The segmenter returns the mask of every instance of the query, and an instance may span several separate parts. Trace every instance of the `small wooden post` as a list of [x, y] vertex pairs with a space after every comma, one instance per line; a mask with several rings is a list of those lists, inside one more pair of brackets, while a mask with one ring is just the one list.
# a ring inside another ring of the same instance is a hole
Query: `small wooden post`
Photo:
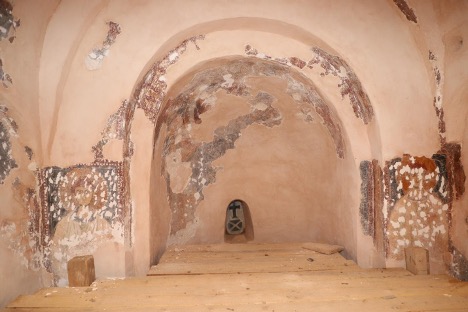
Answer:
[[412, 273], [416, 275], [425, 275], [429, 274], [429, 257], [428, 250], [421, 247], [409, 247], [405, 249], [406, 269]]
[[95, 272], [94, 259], [92, 255], [87, 255], [83, 256], [79, 256], [75, 257], [68, 261], [67, 267], [68, 273], [69, 287], [85, 287], [90, 286], [95, 279]]

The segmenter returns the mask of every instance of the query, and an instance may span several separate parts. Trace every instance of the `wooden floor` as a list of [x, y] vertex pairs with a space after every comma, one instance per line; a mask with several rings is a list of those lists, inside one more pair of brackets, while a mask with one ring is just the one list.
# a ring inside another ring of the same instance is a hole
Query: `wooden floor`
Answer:
[[403, 269], [361, 269], [352, 261], [344, 259], [340, 254], [325, 255], [305, 248], [305, 244], [233, 244], [174, 247], [167, 251], [158, 265], [151, 268], [147, 277], [138, 278], [98, 280], [89, 287], [75, 288], [45, 288], [32, 295], [21, 296], [7, 306], [6, 311], [286, 311], [468, 311], [468, 283], [457, 281], [444, 275], [415, 276]]

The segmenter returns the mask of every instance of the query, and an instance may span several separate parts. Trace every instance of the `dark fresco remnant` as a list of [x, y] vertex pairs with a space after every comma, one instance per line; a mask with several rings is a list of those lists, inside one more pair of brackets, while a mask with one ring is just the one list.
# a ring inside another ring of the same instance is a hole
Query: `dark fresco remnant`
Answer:
[[4, 0], [0, 0], [0, 40], [8, 39], [11, 44], [14, 40], [16, 38], [15, 33], [16, 29], [20, 26], [20, 19], [15, 20], [15, 18], [13, 15], [13, 7], [10, 1]]
[[374, 186], [375, 188], [374, 181], [373, 167], [371, 161], [362, 161], [360, 164], [361, 186], [361, 201], [359, 211], [361, 223], [362, 230], [365, 235], [373, 236], [374, 232]]
[[245, 54], [249, 56], [254, 56], [261, 59], [270, 60], [289, 67], [294, 66], [301, 70], [306, 66], [312, 69], [316, 64], [325, 70], [320, 76], [332, 75], [340, 78], [341, 82], [338, 86], [340, 90], [342, 97], [348, 96], [356, 117], [360, 119], [366, 124], [370, 123], [374, 114], [371, 102], [366, 92], [365, 92], [359, 79], [347, 62], [338, 56], [333, 55], [322, 49], [317, 47], [312, 47], [313, 58], [307, 62], [297, 57], [281, 58], [274, 58], [264, 53], [261, 53], [250, 45], [246, 45], [245, 50]]
[[[5, 180], [10, 173], [12, 169], [17, 168], [16, 162], [13, 158], [12, 153], [12, 146], [10, 138], [10, 132], [11, 128], [3, 121], [5, 120], [0, 120], [0, 184], [3, 184]], [[9, 118], [5, 116], [4, 118]]]
[[[46, 234], [54, 235], [55, 225], [67, 214], [74, 211], [80, 204], [89, 206], [96, 211], [105, 219], [111, 223], [116, 221], [121, 222], [124, 214], [120, 196], [122, 189], [121, 181], [122, 171], [121, 164], [117, 162], [107, 162], [107, 163], [87, 165], [79, 165], [67, 168], [51, 167], [47, 167], [42, 170], [41, 185], [44, 213], [48, 227]], [[75, 196], [78, 192], [83, 190], [89, 193], [90, 198], [81, 200]], [[78, 221], [80, 216], [75, 216]]]
[[[446, 143], [438, 152], [431, 157], [404, 155], [386, 162], [382, 172], [379, 167], [377, 161], [362, 161], [360, 165], [361, 179], [361, 193], [360, 216], [363, 233], [369, 235], [373, 229], [374, 243], [378, 250], [385, 253], [387, 258], [402, 259], [404, 247], [416, 246], [425, 248], [429, 250], [431, 265], [437, 265], [439, 269], [444, 268], [454, 277], [464, 280], [468, 279], [467, 259], [454, 247], [451, 237], [452, 227], [452, 209], [453, 201], [459, 198], [464, 192], [465, 175], [463, 166], [461, 162], [461, 146], [456, 143]], [[447, 263], [446, 254], [451, 254], [450, 266]]]
[[393, 1], [397, 6], [403, 14], [404, 14], [408, 21], [415, 22], [413, 23], [417, 24], [417, 18], [412, 8], [411, 9], [405, 0], [393, 0]]
[[[281, 123], [282, 117], [274, 106], [275, 98], [269, 93], [262, 91], [255, 94], [247, 82], [250, 77], [277, 77], [286, 82], [285, 93], [292, 97], [299, 106], [293, 108], [298, 109], [306, 122], [319, 122], [324, 125], [335, 145], [337, 156], [343, 159], [345, 154], [345, 146], [339, 119], [322, 98], [311, 82], [307, 82], [303, 77], [299, 77], [290, 66], [271, 61], [248, 58], [232, 58], [219, 66], [198, 72], [186, 86], [183, 91], [174, 98], [169, 98], [160, 115], [156, 125], [156, 136], [160, 134], [162, 126], [166, 127], [166, 136], [163, 149], [163, 165], [162, 172], [166, 172], [167, 189], [169, 196], [169, 204], [173, 215], [170, 234], [174, 235], [179, 231], [185, 229], [189, 223], [194, 222], [195, 209], [204, 197], [203, 188], [215, 182], [217, 169], [212, 166], [213, 161], [223, 156], [228, 149], [233, 149], [243, 130], [254, 124], [259, 124], [268, 127], [276, 126]], [[216, 93], [221, 90], [233, 96], [244, 98], [251, 106], [251, 113], [233, 119], [224, 126], [215, 129], [213, 140], [209, 142], [199, 142], [193, 139], [190, 134], [191, 124], [202, 124], [202, 115], [216, 105]], [[191, 176], [183, 190], [175, 191], [171, 188], [171, 176], [167, 163], [173, 161], [189, 164], [191, 172]]]

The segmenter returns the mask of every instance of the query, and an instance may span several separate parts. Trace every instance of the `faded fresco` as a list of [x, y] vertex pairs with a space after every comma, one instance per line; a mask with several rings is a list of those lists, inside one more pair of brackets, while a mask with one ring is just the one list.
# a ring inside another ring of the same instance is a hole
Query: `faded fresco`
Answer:
[[122, 202], [122, 167], [120, 163], [110, 163], [83, 165], [66, 168], [51, 167], [43, 169], [41, 173], [41, 186], [43, 206], [43, 225], [42, 242], [46, 251], [46, 267], [55, 275], [57, 284], [61, 284], [66, 275], [66, 264], [73, 256], [93, 253], [94, 249], [98, 247], [101, 242], [108, 240], [123, 242], [123, 220], [124, 214]]
[[403, 261], [405, 257], [405, 247], [421, 247], [429, 250], [429, 263], [431, 273], [440, 274], [448, 272], [460, 279], [467, 279], [468, 273], [466, 260], [453, 244], [451, 240], [452, 214], [452, 204], [464, 191], [465, 175], [460, 160], [460, 146], [450, 142], [430, 158], [423, 156], [414, 156], [405, 154], [401, 157], [387, 161], [383, 169], [375, 165], [376, 161], [363, 161], [360, 166], [362, 183], [361, 188], [361, 199], [360, 216], [363, 234], [373, 237], [378, 250], [384, 253], [386, 258]]
[[17, 126], [13, 119], [7, 115], [8, 109], [4, 106], [0, 106], [0, 184], [3, 184], [5, 179], [9, 174], [11, 170], [17, 167], [16, 161], [13, 159], [12, 152], [11, 136], [16, 134], [16, 130]]
[[393, 161], [389, 168], [392, 175], [392, 185], [396, 185], [397, 200], [394, 206], [388, 212], [386, 231], [388, 242], [387, 250], [388, 256], [400, 260], [404, 259], [404, 248], [409, 247], [422, 247], [429, 250], [430, 265], [433, 272], [443, 272], [446, 268], [442, 257], [449, 249], [449, 206], [446, 202], [447, 196], [445, 174], [433, 159], [422, 157], [416, 157], [408, 155], [404, 155], [401, 160]]

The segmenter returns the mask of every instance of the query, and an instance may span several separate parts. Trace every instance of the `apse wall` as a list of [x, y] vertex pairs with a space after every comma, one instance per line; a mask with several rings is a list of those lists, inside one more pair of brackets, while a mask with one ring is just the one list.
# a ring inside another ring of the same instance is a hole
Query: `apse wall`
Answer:
[[[97, 277], [144, 275], [170, 243], [221, 242], [224, 210], [232, 199], [245, 200], [251, 211], [257, 241], [317, 240], [345, 245], [348, 255], [364, 267], [404, 266], [401, 256], [402, 247], [419, 243], [436, 255], [431, 260], [438, 270], [466, 279], [468, 274], [465, 178], [466, 156], [466, 124], [467, 4], [462, 1], [266, 1], [51, 1], [15, 1], [11, 7], [2, 0], [0, 6], [5, 17], [0, 35], [0, 141], [0, 198], [0, 271], [2, 275], [0, 306], [18, 294], [51, 284], [66, 285], [66, 263], [72, 256], [85, 253], [95, 255]], [[245, 84], [248, 94], [230, 87], [233, 71], [216, 78], [220, 88], [209, 94], [216, 97], [213, 107], [192, 102], [184, 106], [171, 104], [191, 83], [195, 74], [239, 59], [277, 69], [278, 75], [251, 73]], [[198, 153], [208, 148], [219, 132], [234, 135], [227, 148], [206, 154], [219, 156], [201, 169], [217, 171], [202, 186], [185, 182], [197, 169], [196, 158], [187, 157], [192, 146]], [[410, 240], [406, 234], [416, 229], [409, 227], [410, 209], [401, 207], [415, 198], [414, 212], [426, 203], [436, 226], [422, 216], [411, 220], [432, 231], [419, 233]], [[175, 126], [185, 130], [190, 123], [192, 129], [181, 134], [191, 143], [181, 149], [176, 143]], [[190, 194], [194, 205], [173, 206], [179, 193]], [[171, 113], [170, 107], [187, 107], [187, 112]], [[302, 84], [309, 93], [293, 92]], [[187, 227], [194, 219], [202, 222], [195, 227]], [[300, 229], [296, 232], [285, 229], [292, 224]], [[13, 274], [19, 278], [3, 284]], [[170, 115], [174, 123], [162, 120]], [[77, 231], [66, 230], [71, 223]]]
[[[349, 208], [351, 199], [349, 190], [358, 190], [359, 186], [352, 154], [346, 150], [347, 136], [333, 106], [320, 94], [313, 83], [294, 69], [276, 62], [249, 57], [219, 58], [202, 64], [180, 79], [169, 91], [156, 124], [156, 144], [154, 155], [157, 166], [153, 166], [154, 186], [158, 183], [166, 184], [166, 196], [159, 200], [171, 217], [167, 244], [220, 243], [224, 241], [226, 209], [231, 200], [240, 199], [248, 205], [253, 224], [254, 242], [316, 241], [345, 245], [350, 256], [355, 256], [355, 216]], [[331, 128], [324, 119], [323, 111], [327, 111], [329, 122], [334, 122], [337, 128]], [[162, 194], [152, 192], [155, 202]]]

